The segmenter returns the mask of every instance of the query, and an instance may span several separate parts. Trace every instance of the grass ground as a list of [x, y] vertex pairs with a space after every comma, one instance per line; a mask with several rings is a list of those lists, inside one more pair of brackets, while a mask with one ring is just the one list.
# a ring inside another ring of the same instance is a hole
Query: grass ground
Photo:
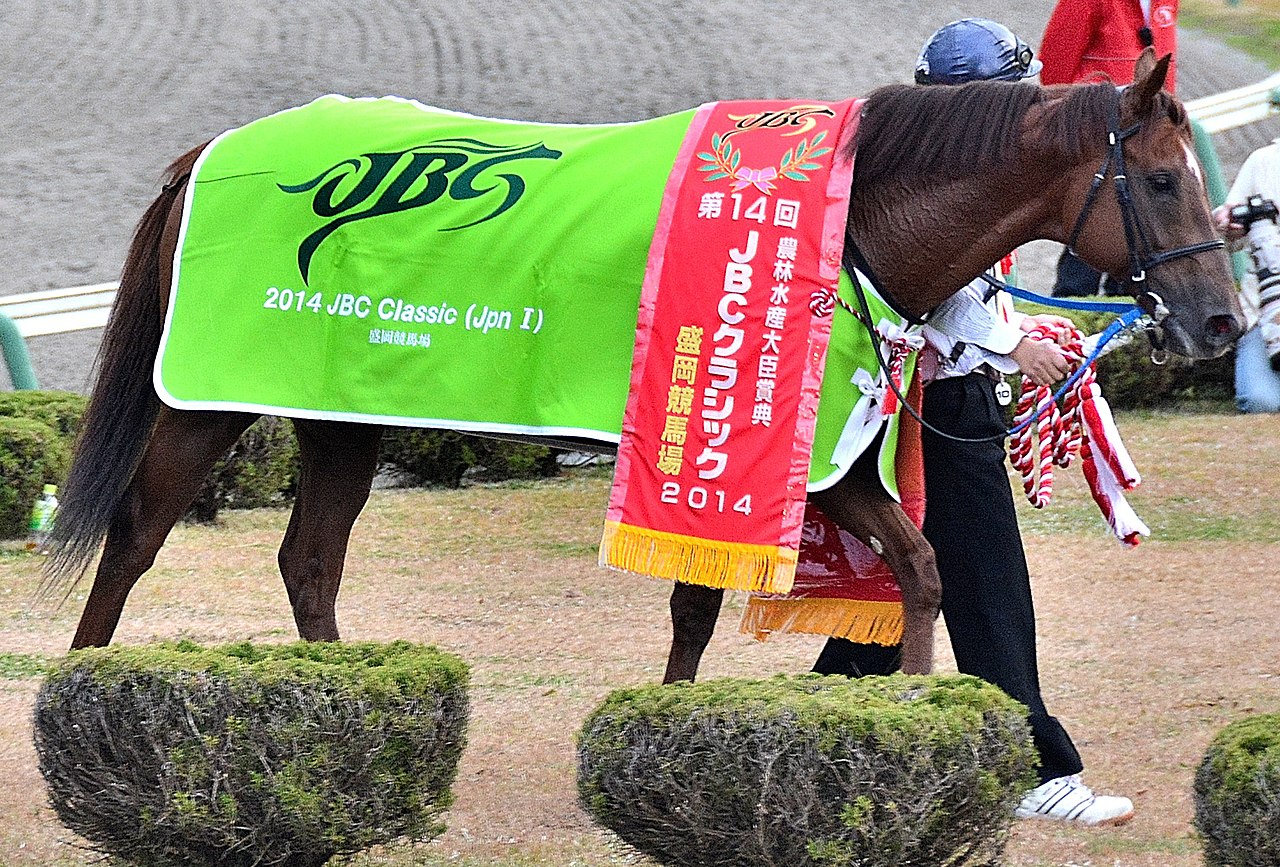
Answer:
[[1274, 69], [1280, 69], [1280, 0], [1181, 0], [1179, 18], [1181, 24], [1221, 37], [1230, 45], [1268, 64]]
[[[1042, 679], [1048, 706], [1074, 734], [1093, 786], [1133, 797], [1138, 817], [1122, 829], [1086, 830], [1033, 821], [1016, 825], [1005, 863], [1012, 867], [1199, 867], [1203, 860], [1192, 827], [1191, 777], [1210, 739], [1223, 726], [1247, 713], [1280, 711], [1280, 648], [1274, 627], [1280, 592], [1274, 567], [1280, 535], [1280, 417], [1145, 414], [1121, 416], [1119, 426], [1146, 480], [1130, 501], [1154, 529], [1152, 540], [1125, 551], [1106, 533], [1075, 468], [1059, 472], [1056, 500], [1045, 512], [1022, 511], [1037, 603]], [[403, 638], [437, 644], [463, 656], [473, 667], [473, 716], [446, 833], [433, 843], [360, 855], [352, 864], [441, 867], [600, 867], [636, 860], [592, 825], [575, 801], [573, 735], [585, 716], [613, 688], [660, 680], [668, 639], [667, 584], [601, 570], [594, 564], [609, 480], [600, 473], [544, 483], [446, 491], [378, 490], [355, 528], [339, 610], [345, 637], [376, 640]], [[188, 637], [201, 642], [289, 640], [295, 635], [273, 556], [288, 517], [283, 511], [229, 512], [220, 527], [179, 527], [130, 599], [116, 639], [132, 643]], [[48, 810], [31, 743], [30, 713], [41, 667], [66, 649], [85, 594], [81, 585], [62, 607], [31, 601], [39, 560], [13, 550], [0, 558], [0, 865], [71, 866], [97, 862]], [[808, 670], [822, 640], [791, 635], [760, 644], [736, 632], [744, 599], [729, 598], [701, 676], [759, 676]], [[941, 625], [938, 634], [940, 670], [954, 669]]]

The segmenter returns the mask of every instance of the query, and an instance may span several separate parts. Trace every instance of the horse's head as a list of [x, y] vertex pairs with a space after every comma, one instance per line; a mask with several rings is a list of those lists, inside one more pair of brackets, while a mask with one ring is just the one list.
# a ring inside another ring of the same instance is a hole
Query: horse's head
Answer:
[[1109, 102], [1107, 140], [1092, 148], [1091, 158], [1078, 166], [1066, 187], [1062, 212], [1067, 242], [1086, 262], [1118, 278], [1124, 275], [1139, 304], [1159, 322], [1168, 349], [1193, 359], [1221, 356], [1241, 333], [1244, 325], [1229, 261], [1215, 230], [1186, 112], [1178, 101], [1162, 89], [1170, 57], [1157, 61], [1149, 47], [1138, 61], [1134, 83]]

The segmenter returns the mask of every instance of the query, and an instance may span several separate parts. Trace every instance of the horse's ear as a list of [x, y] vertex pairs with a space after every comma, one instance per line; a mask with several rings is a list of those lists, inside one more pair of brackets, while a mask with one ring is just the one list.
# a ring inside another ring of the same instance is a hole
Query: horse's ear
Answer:
[[1152, 47], [1148, 46], [1142, 52], [1136, 63], [1134, 81], [1129, 91], [1139, 114], [1145, 114], [1150, 108], [1154, 97], [1164, 85], [1172, 55], [1167, 53], [1157, 61]]

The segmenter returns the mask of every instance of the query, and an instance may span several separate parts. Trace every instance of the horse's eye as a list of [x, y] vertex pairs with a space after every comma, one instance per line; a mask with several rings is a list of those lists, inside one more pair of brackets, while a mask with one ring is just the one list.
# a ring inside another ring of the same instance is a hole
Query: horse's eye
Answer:
[[1171, 174], [1164, 172], [1157, 172], [1149, 176], [1148, 181], [1150, 188], [1157, 193], [1170, 193], [1174, 191], [1175, 187], [1175, 181]]

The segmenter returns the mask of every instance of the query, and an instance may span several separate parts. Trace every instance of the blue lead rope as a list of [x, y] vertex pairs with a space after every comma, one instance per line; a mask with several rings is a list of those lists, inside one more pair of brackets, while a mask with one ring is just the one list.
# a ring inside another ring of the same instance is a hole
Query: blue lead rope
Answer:
[[1067, 309], [1125, 314], [1137, 309], [1141, 315], [1141, 309], [1132, 303], [1112, 302], [1067, 299], [1041, 295], [1015, 286], [991, 279], [987, 281], [994, 287], [1015, 297], [1049, 306]]
[[[1039, 294], [1008, 285], [984, 272], [981, 277], [995, 289], [1006, 291], [1015, 297], [1047, 305], [1071, 309], [1116, 313], [1120, 316], [1100, 333], [1093, 351], [1051, 398], [1056, 404], [1102, 353], [1106, 345], [1122, 331], [1130, 328], [1147, 314], [1135, 303], [1105, 302], [1077, 300], [1068, 301]], [[976, 438], [960, 437], [947, 433], [924, 421], [887, 373], [888, 363], [882, 356], [877, 333], [873, 326], [862, 283], [857, 270], [847, 268], [860, 307], [861, 315], [842, 301], [841, 306], [857, 318], [867, 330], [880, 369], [885, 372], [887, 383], [901, 402], [902, 407], [926, 430], [951, 441], [976, 443], [997, 441], [1022, 432], [1042, 415], [1045, 408], [1038, 406], [1035, 413], [1022, 423], [997, 435]]]

